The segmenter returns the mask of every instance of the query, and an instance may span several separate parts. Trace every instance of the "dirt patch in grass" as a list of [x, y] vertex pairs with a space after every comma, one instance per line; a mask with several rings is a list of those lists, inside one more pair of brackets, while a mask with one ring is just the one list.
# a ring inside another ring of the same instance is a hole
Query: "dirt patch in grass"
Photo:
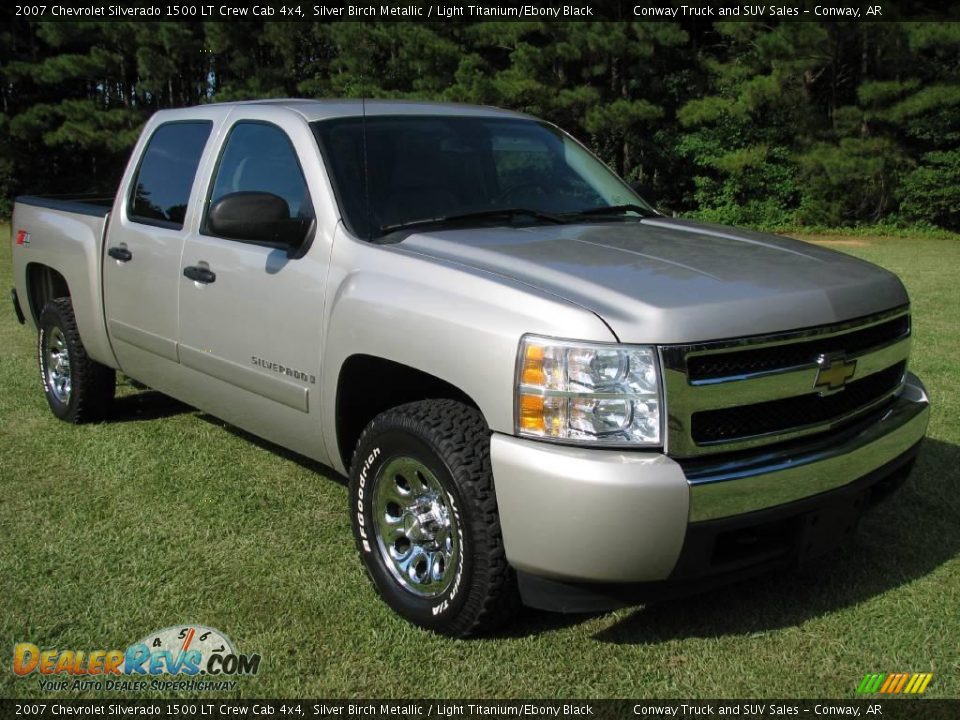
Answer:
[[853, 238], [840, 236], [818, 235], [798, 235], [792, 237], [813, 243], [836, 246], [857, 247], [866, 247], [872, 245], [872, 240], [864, 238]]
[[823, 244], [858, 247], [863, 247], [871, 245], [870, 241], [847, 239], [816, 239], [810, 241], [813, 242]]

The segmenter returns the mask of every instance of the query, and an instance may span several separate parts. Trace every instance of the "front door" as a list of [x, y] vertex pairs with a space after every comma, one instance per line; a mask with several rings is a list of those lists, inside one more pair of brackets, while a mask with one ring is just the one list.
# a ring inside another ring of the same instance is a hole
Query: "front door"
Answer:
[[195, 394], [195, 404], [217, 416], [254, 433], [314, 458], [325, 459], [319, 436], [318, 413], [322, 315], [327, 259], [323, 243], [292, 253], [280, 243], [230, 237], [231, 231], [218, 228], [208, 215], [224, 197], [240, 193], [269, 193], [274, 204], [282, 199], [289, 220], [301, 220], [306, 227], [316, 215], [305, 177], [288, 133], [278, 125], [258, 120], [238, 120], [229, 128], [207, 193], [198, 233], [190, 235], [184, 247], [180, 285], [180, 359]]

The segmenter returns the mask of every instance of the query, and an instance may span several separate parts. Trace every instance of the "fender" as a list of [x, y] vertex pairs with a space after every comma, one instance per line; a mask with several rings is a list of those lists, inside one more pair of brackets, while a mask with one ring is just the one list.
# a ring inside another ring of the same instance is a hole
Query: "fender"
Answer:
[[351, 355], [364, 354], [386, 359], [424, 371], [457, 387], [476, 402], [493, 432], [514, 433], [514, 373], [519, 340], [525, 332], [587, 340], [616, 341], [612, 332], [596, 314], [529, 285], [471, 267], [410, 252], [400, 244], [374, 244], [352, 238], [341, 226], [335, 237], [326, 305], [324, 356], [321, 375], [322, 429], [328, 456], [336, 470], [346, 472], [337, 450], [336, 423], [336, 397], [338, 377], [343, 364]]

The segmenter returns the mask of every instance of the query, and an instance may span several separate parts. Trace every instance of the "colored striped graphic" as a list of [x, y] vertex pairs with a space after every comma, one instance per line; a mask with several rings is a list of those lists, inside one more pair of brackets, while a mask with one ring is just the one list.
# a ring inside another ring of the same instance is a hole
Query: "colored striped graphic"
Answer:
[[873, 673], [865, 675], [857, 690], [857, 694], [923, 694], [933, 677], [933, 673]]

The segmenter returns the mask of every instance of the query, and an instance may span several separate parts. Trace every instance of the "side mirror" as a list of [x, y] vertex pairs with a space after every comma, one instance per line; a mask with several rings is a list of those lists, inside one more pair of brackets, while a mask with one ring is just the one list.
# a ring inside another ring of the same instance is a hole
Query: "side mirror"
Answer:
[[293, 253], [297, 247], [303, 244], [313, 226], [313, 218], [291, 218], [288, 204], [283, 198], [268, 192], [241, 191], [225, 195], [211, 205], [207, 220], [207, 231], [216, 236], [242, 241], [262, 243], [288, 248], [288, 252]]

